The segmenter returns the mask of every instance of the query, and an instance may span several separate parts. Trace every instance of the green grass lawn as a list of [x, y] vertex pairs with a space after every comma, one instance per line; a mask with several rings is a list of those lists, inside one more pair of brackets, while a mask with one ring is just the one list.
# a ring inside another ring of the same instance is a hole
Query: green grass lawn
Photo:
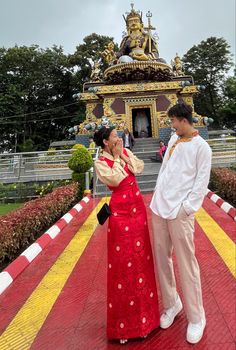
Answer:
[[24, 204], [22, 203], [12, 203], [8, 204], [0, 204], [0, 216], [3, 215], [7, 214], [7, 213], [16, 209], [22, 206]]

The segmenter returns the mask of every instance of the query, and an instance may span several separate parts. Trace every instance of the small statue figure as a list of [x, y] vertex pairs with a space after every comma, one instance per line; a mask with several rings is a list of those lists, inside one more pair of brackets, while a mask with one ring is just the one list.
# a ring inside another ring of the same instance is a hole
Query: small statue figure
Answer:
[[140, 60], [144, 61], [149, 60], [149, 57], [145, 54], [144, 49], [144, 48], [146, 44], [146, 39], [143, 44], [142, 46], [141, 43], [140, 39], [136, 39], [135, 42], [135, 46], [132, 50], [130, 54], [131, 57], [135, 60]]
[[99, 82], [102, 81], [102, 73], [100, 68], [100, 64], [99, 62], [95, 62], [93, 68], [92, 67], [91, 77], [90, 75], [91, 80], [95, 82]]
[[173, 62], [173, 59], [171, 62], [173, 71], [176, 77], [177, 76], [183, 76], [184, 74], [184, 73], [182, 69], [182, 63], [180, 58], [178, 54], [176, 52], [176, 55]]
[[113, 50], [114, 50], [114, 44], [112, 41], [108, 43], [105, 47], [105, 49], [101, 54], [105, 62], [109, 64], [110, 65], [116, 60], [116, 56]]

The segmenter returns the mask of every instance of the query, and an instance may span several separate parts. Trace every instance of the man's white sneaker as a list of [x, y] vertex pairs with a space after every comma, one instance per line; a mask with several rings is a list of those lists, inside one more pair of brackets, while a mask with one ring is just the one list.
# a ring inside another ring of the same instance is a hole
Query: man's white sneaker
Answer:
[[174, 320], [178, 313], [182, 310], [183, 306], [179, 296], [178, 295], [176, 302], [174, 306], [168, 309], [161, 315], [160, 320], [160, 327], [164, 329], [165, 329], [171, 326]]
[[206, 325], [206, 321], [205, 316], [204, 316], [199, 323], [189, 323], [187, 329], [187, 334], [186, 338], [188, 342], [194, 344], [198, 343], [201, 339], [203, 335], [204, 330]]

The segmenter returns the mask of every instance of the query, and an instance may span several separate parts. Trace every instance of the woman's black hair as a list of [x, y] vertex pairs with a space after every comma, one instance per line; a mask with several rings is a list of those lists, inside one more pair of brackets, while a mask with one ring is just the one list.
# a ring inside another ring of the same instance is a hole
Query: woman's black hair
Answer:
[[107, 128], [108, 127], [102, 127], [102, 128], [96, 131], [95, 130], [94, 136], [94, 140], [97, 146], [101, 146], [99, 147], [104, 148], [105, 146], [103, 142], [104, 138], [106, 140], [108, 140], [113, 129], [114, 131], [115, 127], [111, 127]]
[[191, 106], [181, 101], [179, 103], [170, 108], [168, 112], [168, 116], [171, 117], [175, 116], [177, 118], [181, 120], [184, 118], [187, 119], [190, 124], [192, 124], [193, 123], [192, 112], [193, 111]]

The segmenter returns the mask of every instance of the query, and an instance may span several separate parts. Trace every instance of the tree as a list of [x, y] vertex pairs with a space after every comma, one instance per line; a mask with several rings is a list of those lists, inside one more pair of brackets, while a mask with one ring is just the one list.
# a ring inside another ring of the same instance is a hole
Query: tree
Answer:
[[225, 99], [223, 105], [219, 110], [219, 117], [221, 125], [224, 125], [228, 127], [235, 128], [236, 124], [236, 74], [232, 77], [230, 77], [226, 80], [224, 90], [224, 97]]
[[[77, 82], [78, 91], [82, 91], [83, 84], [88, 81], [91, 74], [92, 67], [93, 63], [101, 59], [101, 52], [104, 51], [106, 45], [114, 39], [111, 37], [99, 35], [95, 33], [93, 33], [83, 39], [83, 43], [76, 47], [76, 50], [74, 54], [69, 56], [69, 61], [71, 65], [74, 69], [76, 73], [75, 74], [75, 78]], [[118, 46], [115, 43], [114, 51], [118, 50]]]
[[[75, 89], [72, 71], [68, 63], [68, 58], [63, 52], [63, 48], [54, 46], [53, 48], [44, 50], [35, 45], [28, 47], [24, 46], [20, 47], [16, 46], [8, 49], [0, 48], [0, 109], [1, 135], [8, 140], [8, 148], [12, 148], [16, 141], [21, 145], [25, 144], [27, 139], [31, 139], [35, 149], [44, 149], [48, 147], [51, 139], [59, 139], [64, 138], [65, 129], [71, 125], [71, 116], [76, 115], [77, 111], [75, 100], [72, 98]], [[17, 150], [23, 149], [25, 147], [19, 147]]]
[[201, 114], [213, 117], [217, 126], [219, 123], [218, 112], [222, 102], [222, 91], [226, 74], [232, 65], [230, 47], [224, 38], [210, 37], [198, 45], [194, 45], [183, 57], [183, 62], [185, 73], [192, 75], [196, 84], [205, 85], [205, 90], [197, 95], [194, 101], [197, 112]]
[[30, 146], [37, 150], [47, 149], [51, 140], [59, 140], [69, 137], [68, 128], [85, 120], [85, 108], [84, 104], [73, 97], [77, 92], [82, 92], [84, 82], [88, 81], [90, 76], [93, 63], [100, 59], [100, 53], [104, 50], [105, 46], [113, 38], [92, 34], [84, 38], [83, 43], [79, 45], [73, 55], [65, 55], [61, 47], [54, 46], [45, 50], [41, 49], [36, 45], [28, 47], [25, 46], [9, 48], [0, 48], [0, 133], [3, 141], [0, 145], [0, 150], [11, 149], [19, 151], [29, 147], [27, 140], [31, 140]]

